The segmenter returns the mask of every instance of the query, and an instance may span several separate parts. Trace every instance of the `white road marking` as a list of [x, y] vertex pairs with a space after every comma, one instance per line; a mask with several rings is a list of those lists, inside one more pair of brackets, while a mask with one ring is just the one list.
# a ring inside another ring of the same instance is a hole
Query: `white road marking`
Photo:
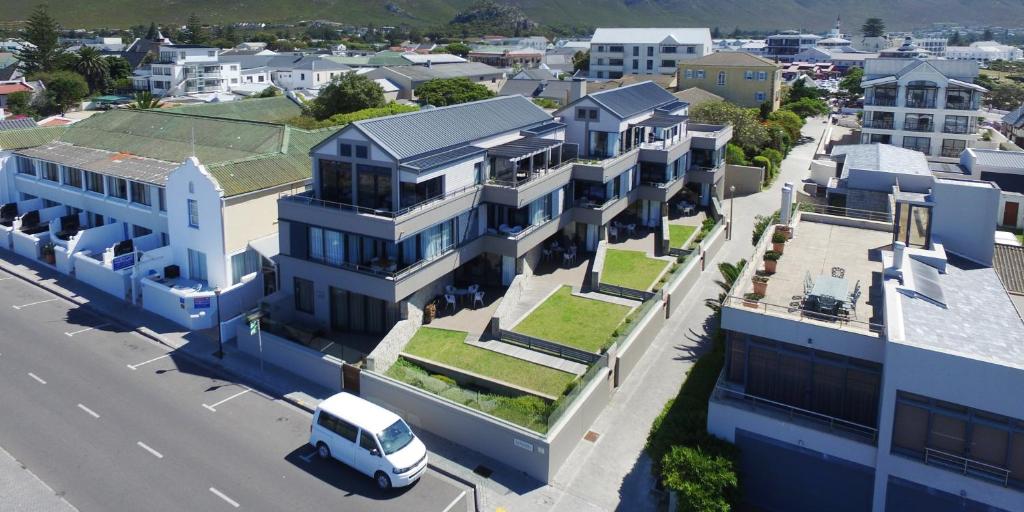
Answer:
[[163, 455], [140, 441], [136, 444], [153, 455], [158, 458], [161, 459], [163, 458]]
[[244, 394], [252, 390], [248, 388], [214, 404], [210, 405], [203, 403], [203, 407], [211, 411], [212, 412], [216, 412], [216, 407], [228, 401]]
[[457, 503], [463, 499], [466, 494], [466, 491], [462, 491], [448, 506], [444, 508], [442, 512], [449, 512]]
[[235, 508], [237, 508], [241, 505], [220, 491], [215, 488], [211, 487], [209, 489], [211, 493], [215, 494], [217, 496], [222, 499]]
[[167, 354], [139, 363], [133, 365], [128, 363], [126, 366], [133, 371], [138, 369], [137, 368], [155, 361], [165, 358], [170, 357], [170, 354]]
[[77, 406], [83, 411], [97, 419], [101, 416], [98, 414], [87, 407], [80, 403]]
[[28, 376], [35, 380], [41, 384], [46, 384], [47, 382], [33, 373], [32, 372], [28, 372]]
[[28, 307], [39, 304], [51, 302], [59, 300], [57, 297], [52, 299], [48, 299], [21, 305], [15, 305], [11, 306], [16, 310], [19, 310]]
[[109, 325], [108, 323], [104, 323], [96, 326], [84, 328], [76, 331], [68, 332], [63, 333], [69, 337], [73, 337], [74, 335], [89, 331], [89, 330], [98, 329]]

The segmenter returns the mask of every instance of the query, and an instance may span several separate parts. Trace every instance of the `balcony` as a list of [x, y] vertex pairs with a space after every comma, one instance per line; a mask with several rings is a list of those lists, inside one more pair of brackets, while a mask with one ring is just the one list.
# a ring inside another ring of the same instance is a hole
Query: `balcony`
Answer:
[[907, 131], [920, 132], [934, 132], [934, 124], [930, 122], [922, 122], [906, 121], [903, 126], [903, 130]]
[[715, 125], [692, 123], [688, 123], [687, 129], [692, 139], [691, 144], [691, 148], [715, 150], [722, 148], [731, 140], [733, 133], [733, 129], [731, 125]]
[[927, 109], [932, 109], [936, 108], [936, 102], [934, 98], [921, 98], [907, 97], [904, 106], [908, 108]]
[[387, 240], [396, 240], [406, 234], [417, 232], [463, 213], [480, 203], [482, 199], [482, 186], [472, 185], [420, 203], [394, 211], [329, 201], [317, 198], [311, 190], [298, 194], [281, 196], [278, 203], [279, 219], [286, 221], [294, 221]]
[[668, 164], [675, 161], [684, 156], [690, 150], [691, 144], [691, 137], [684, 137], [675, 141], [660, 140], [649, 142], [640, 143], [639, 161], [663, 164]]
[[896, 96], [877, 96], [866, 99], [864, 104], [867, 106], [873, 106], [894, 107], [896, 106], [897, 100]]
[[574, 165], [572, 173], [572, 178], [598, 182], [606, 182], [619, 175], [635, 165], [638, 161], [639, 155], [639, 148], [635, 148], [619, 155], [598, 160], [582, 158]]
[[604, 225], [611, 221], [613, 218], [626, 209], [635, 198], [638, 191], [634, 190], [627, 194], [609, 199], [579, 198], [574, 201], [574, 220], [585, 224]]
[[893, 129], [894, 122], [893, 119], [875, 119], [871, 120], [866, 120], [863, 125], [864, 128], [877, 129], [885, 129], [889, 130]]
[[959, 124], [945, 124], [942, 129], [942, 133], [957, 134], [974, 134], [977, 130], [976, 126]]
[[[576, 162], [577, 148], [576, 144], [562, 144], [552, 147], [549, 139], [540, 139], [546, 143], [539, 146], [536, 141], [529, 147], [523, 140], [488, 149], [488, 157], [492, 157], [498, 169], [491, 169], [491, 177], [484, 186], [484, 201], [511, 206], [519, 208], [567, 184], [572, 176], [572, 168]], [[518, 144], [517, 148], [508, 148], [513, 144]]]
[[484, 237], [484, 247], [487, 252], [517, 258], [525, 254], [555, 234], [572, 220], [572, 216], [563, 214], [553, 218], [549, 218], [537, 224], [530, 226], [515, 233], [499, 233], [490, 229]]
[[724, 165], [713, 166], [699, 165], [695, 164], [690, 167], [686, 174], [686, 182], [691, 183], [697, 183], [713, 185], [723, 178]]

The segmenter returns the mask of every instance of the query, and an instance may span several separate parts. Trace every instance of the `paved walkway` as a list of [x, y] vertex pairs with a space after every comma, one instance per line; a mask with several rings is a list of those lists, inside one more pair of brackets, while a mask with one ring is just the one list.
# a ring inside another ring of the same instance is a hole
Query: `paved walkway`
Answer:
[[78, 510], [62, 497], [62, 493], [55, 491], [43, 482], [34, 474], [6, 451], [0, 447], [0, 510], [7, 510], [23, 512], [74, 512]]
[[506, 355], [577, 375], [582, 375], [587, 369], [586, 365], [515, 345], [492, 339], [486, 340], [474, 339], [470, 336], [465, 342], [470, 345]]

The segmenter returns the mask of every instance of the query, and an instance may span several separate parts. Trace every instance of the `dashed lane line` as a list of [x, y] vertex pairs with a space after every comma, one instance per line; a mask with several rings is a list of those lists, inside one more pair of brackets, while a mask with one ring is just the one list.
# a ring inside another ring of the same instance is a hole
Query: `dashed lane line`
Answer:
[[151, 454], [161, 460], [164, 456], [159, 452], [143, 443], [144, 442], [138, 441], [137, 445], [147, 451]]
[[235, 508], [239, 508], [240, 507], [239, 503], [235, 501], [226, 495], [222, 492], [213, 487], [209, 487], [209, 491], [231, 505]]
[[84, 405], [80, 403], [76, 406], [91, 416], [97, 419], [100, 418], [100, 415]]
[[46, 384], [47, 382], [33, 373], [32, 372], [28, 372], [28, 376], [37, 381], [38, 383], [42, 384]]

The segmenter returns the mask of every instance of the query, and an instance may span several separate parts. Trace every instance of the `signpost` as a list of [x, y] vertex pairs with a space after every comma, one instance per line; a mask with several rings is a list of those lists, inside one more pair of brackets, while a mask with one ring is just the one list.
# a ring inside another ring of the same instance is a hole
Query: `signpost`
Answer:
[[247, 315], [246, 319], [249, 321], [249, 330], [250, 336], [255, 335], [258, 339], [259, 355], [261, 374], [264, 374], [264, 361], [262, 347], [262, 342], [260, 318], [262, 317], [262, 311], [258, 309], [255, 309]]
[[119, 255], [113, 258], [112, 263], [112, 269], [115, 271], [124, 269], [129, 268], [135, 265], [135, 252], [130, 252], [128, 253]]

